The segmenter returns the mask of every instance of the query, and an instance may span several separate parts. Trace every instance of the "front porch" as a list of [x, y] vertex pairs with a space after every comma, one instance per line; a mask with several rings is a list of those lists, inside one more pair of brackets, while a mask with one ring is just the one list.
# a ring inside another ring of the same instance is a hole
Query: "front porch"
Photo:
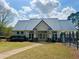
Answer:
[[76, 32], [74, 31], [62, 31], [64, 32], [56, 31], [28, 31], [28, 39], [34, 41], [44, 41], [57, 42], [65, 42], [69, 40], [70, 40], [70, 38], [74, 40], [76, 37]]
[[41, 41], [54, 42], [75, 42], [79, 37], [78, 38], [79, 35], [77, 31], [52, 31], [54, 30], [42, 31], [33, 30], [29, 30], [27, 31], [15, 31], [14, 30], [13, 35], [18, 36], [25, 36], [26, 37], [28, 41]]
[[30, 31], [29, 34], [29, 40], [35, 40], [35, 39], [39, 41], [46, 41], [48, 39], [49, 35], [49, 31]]

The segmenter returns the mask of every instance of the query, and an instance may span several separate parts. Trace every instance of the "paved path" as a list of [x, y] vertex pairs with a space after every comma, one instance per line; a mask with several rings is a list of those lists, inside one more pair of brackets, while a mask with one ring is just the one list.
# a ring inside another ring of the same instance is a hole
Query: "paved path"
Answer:
[[40, 45], [41, 45], [43, 44], [36, 43], [34, 44], [33, 45], [21, 48], [20, 48], [13, 50], [1, 53], [0, 55], [0, 59], [5, 59], [5, 58], [10, 56], [21, 52], [25, 50], [32, 49], [30, 48], [36, 47]]

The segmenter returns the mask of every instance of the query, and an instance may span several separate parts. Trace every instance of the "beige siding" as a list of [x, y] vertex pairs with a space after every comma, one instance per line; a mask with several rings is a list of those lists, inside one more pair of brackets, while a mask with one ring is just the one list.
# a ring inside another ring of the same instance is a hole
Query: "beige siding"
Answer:
[[48, 26], [43, 22], [42, 22], [35, 28], [38, 30], [48, 30]]

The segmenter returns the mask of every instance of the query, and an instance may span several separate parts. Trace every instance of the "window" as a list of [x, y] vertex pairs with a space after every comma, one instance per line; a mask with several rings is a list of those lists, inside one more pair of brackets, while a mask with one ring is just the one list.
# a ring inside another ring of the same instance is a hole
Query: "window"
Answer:
[[21, 33], [22, 34], [24, 34], [23, 30]]
[[19, 31], [17, 31], [17, 34], [19, 34]]

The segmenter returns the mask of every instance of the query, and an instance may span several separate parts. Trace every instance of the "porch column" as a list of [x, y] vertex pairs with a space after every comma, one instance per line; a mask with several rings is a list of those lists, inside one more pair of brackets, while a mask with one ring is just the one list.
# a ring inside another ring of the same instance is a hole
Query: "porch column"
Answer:
[[74, 38], [76, 38], [76, 31], [74, 31]]
[[34, 31], [34, 38], [36, 38], [36, 31]]
[[52, 38], [52, 31], [49, 31], [49, 38], [53, 39]]
[[60, 37], [61, 32], [57, 31], [57, 38], [61, 38]]
[[25, 34], [28, 39], [29, 37], [29, 32], [27, 31], [26, 30]]

